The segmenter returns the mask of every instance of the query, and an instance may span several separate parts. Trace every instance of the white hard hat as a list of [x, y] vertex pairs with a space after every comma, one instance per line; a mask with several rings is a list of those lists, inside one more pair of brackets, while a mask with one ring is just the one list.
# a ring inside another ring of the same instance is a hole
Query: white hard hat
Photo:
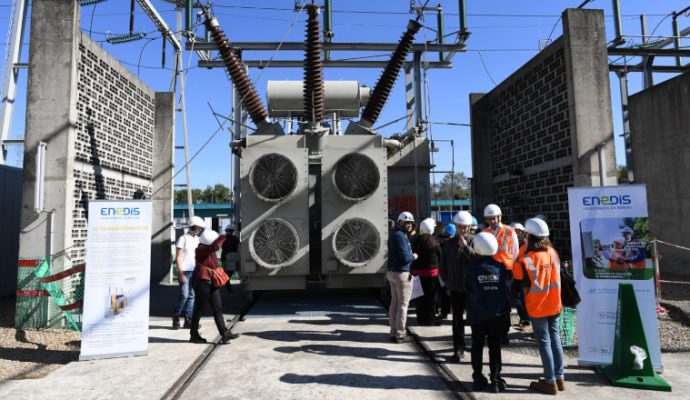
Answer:
[[474, 253], [479, 255], [486, 256], [492, 256], [497, 253], [498, 248], [498, 244], [496, 239], [494, 235], [490, 233], [486, 232], [481, 232], [475, 236], [473, 244]]
[[431, 234], [435, 231], [436, 224], [435, 220], [431, 218], [425, 218], [420, 224], [420, 229], [423, 234]]
[[194, 226], [200, 227], [205, 229], [207, 226], [204, 220], [201, 218], [197, 216], [194, 216], [189, 219], [189, 226], [193, 227]]
[[514, 230], [519, 230], [523, 231], [525, 230], [524, 226], [520, 223], [516, 222], [514, 222], [510, 224], [511, 228], [516, 229]]
[[453, 221], [455, 224], [465, 226], [471, 226], [473, 218], [471, 214], [467, 211], [460, 211], [454, 216]]
[[633, 229], [628, 226], [626, 226], [620, 231], [625, 234], [625, 233], [632, 234], [634, 233]]
[[236, 229], [235, 224], [231, 224], [233, 223], [229, 224], [225, 227], [225, 231], [235, 230]]
[[483, 213], [484, 217], [494, 217], [502, 215], [502, 214], [501, 210], [499, 206], [495, 204], [490, 204], [485, 207], [485, 208]]
[[544, 220], [537, 218], [530, 218], [525, 223], [525, 232], [530, 234], [539, 238], [547, 238], [549, 235], [549, 229], [547, 224]]
[[414, 222], [414, 217], [411, 212], [404, 211], [398, 216], [397, 221], [400, 222], [400, 221], [407, 222]]
[[200, 239], [200, 243], [206, 245], [211, 245], [219, 236], [219, 234], [213, 230], [207, 229], [201, 234]]

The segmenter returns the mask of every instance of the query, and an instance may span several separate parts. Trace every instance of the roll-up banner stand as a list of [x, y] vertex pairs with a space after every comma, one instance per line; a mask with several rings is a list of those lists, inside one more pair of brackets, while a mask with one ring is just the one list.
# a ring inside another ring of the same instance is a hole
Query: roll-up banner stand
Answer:
[[568, 188], [568, 194], [573, 264], [577, 288], [583, 301], [577, 306], [577, 320], [579, 359], [579, 365], [602, 365], [611, 363], [614, 340], [619, 283], [632, 283], [642, 319], [653, 367], [657, 370], [662, 370], [654, 281], [654, 270], [651, 251], [651, 240], [648, 225], [648, 212], [645, 185], [622, 185], [615, 186]]
[[126, 200], [122, 201], [100, 200], [91, 200], [89, 204], [86, 263], [80, 360], [84, 360], [139, 355], [147, 354], [148, 347], [152, 206], [151, 200]]

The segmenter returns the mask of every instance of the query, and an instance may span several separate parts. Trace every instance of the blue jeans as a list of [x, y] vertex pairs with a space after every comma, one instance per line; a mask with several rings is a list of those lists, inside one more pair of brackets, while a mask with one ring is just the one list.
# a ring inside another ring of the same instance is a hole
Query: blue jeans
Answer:
[[177, 304], [174, 311], [174, 315], [179, 316], [183, 316], [187, 320], [191, 320], [193, 309], [195, 295], [192, 287], [191, 282], [193, 271], [183, 271], [183, 273], [186, 278], [186, 282], [184, 283], [179, 282], [180, 293]]
[[559, 315], [554, 316], [541, 318], [530, 318], [537, 341], [547, 383], [551, 384], [555, 384], [556, 379], [564, 380], [564, 358], [563, 351], [560, 339], [559, 326]]

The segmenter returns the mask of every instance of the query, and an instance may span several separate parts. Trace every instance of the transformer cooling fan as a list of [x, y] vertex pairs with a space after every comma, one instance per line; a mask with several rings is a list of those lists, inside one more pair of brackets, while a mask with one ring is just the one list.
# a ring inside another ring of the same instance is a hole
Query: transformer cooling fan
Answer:
[[297, 170], [294, 164], [287, 157], [275, 153], [271, 153], [261, 157], [253, 164], [249, 173], [249, 182], [252, 189], [258, 197], [265, 201], [274, 203], [279, 202], [287, 198], [295, 189], [297, 185]]
[[378, 232], [375, 226], [370, 222], [362, 218], [351, 218], [346, 220], [337, 227], [334, 233], [332, 245], [336, 258], [343, 264], [350, 267], [360, 267], [365, 265], [376, 256], [380, 248], [381, 240]]
[[345, 199], [351, 201], [360, 201], [364, 200], [373, 194], [379, 186], [380, 178], [379, 168], [370, 158], [362, 154], [352, 153], [341, 158], [335, 165], [333, 175], [333, 183], [339, 195]]
[[260, 265], [266, 268], [273, 269], [284, 267], [291, 263], [299, 248], [299, 237], [296, 229], [288, 222], [282, 219], [276, 218], [269, 218], [262, 222], [251, 234], [249, 240], [249, 248], [252, 258]]

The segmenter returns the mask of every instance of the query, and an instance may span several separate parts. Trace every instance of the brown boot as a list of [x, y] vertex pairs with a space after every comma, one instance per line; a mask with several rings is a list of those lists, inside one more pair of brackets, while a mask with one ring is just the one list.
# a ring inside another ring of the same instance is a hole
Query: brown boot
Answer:
[[[563, 380], [556, 379], [556, 384], [558, 391], [564, 391], [565, 389], [565, 381]], [[542, 377], [540, 377], [538, 381], [546, 383], [546, 379]]]
[[549, 384], [545, 381], [541, 381], [531, 382], [530, 384], [530, 388], [536, 391], [546, 394], [556, 395], [558, 393], [558, 389], [556, 384]]

